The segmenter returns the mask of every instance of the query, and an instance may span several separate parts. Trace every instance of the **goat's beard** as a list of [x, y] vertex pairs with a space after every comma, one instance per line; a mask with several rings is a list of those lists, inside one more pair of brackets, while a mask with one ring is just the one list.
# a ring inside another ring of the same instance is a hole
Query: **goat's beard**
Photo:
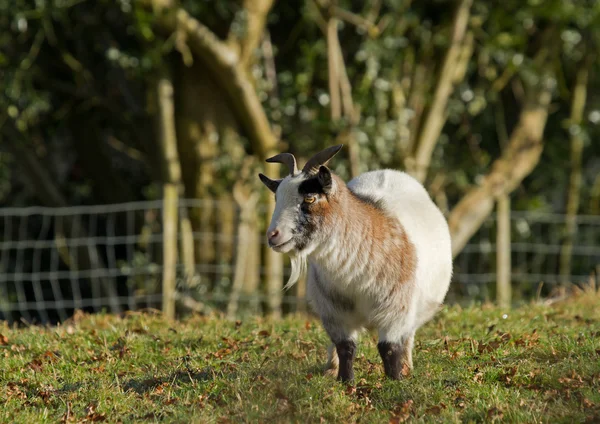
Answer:
[[284, 290], [287, 290], [294, 286], [294, 285], [300, 278], [302, 276], [306, 274], [307, 266], [307, 255], [303, 252], [295, 252], [295, 254], [290, 255], [291, 263], [291, 273], [289, 278], [285, 286], [284, 285]]

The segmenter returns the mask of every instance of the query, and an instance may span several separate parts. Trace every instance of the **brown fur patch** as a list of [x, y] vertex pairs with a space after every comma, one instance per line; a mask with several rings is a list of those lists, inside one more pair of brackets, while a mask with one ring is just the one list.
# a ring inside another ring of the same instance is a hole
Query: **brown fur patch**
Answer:
[[369, 268], [369, 272], [382, 282], [396, 281], [397, 283], [390, 287], [390, 294], [394, 293], [401, 285], [413, 282], [417, 264], [416, 250], [401, 223], [394, 217], [389, 216], [377, 205], [369, 199], [363, 199], [353, 194], [339, 176], [333, 175], [336, 185], [336, 190], [329, 196], [325, 196], [312, 206], [311, 212], [322, 217], [322, 223], [323, 229], [332, 230], [343, 243], [342, 250], [346, 252], [347, 260], [353, 260], [357, 263], [366, 263]]

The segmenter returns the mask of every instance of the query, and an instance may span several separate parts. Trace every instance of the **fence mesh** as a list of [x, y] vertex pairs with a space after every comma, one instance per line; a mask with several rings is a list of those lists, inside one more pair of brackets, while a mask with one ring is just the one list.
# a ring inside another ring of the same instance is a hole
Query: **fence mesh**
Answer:
[[[0, 209], [0, 316], [2, 320], [50, 323], [65, 320], [77, 309], [95, 312], [105, 310], [113, 313], [148, 308], [161, 309], [162, 249], [162, 201], [149, 201], [113, 205], [83, 206], [63, 208], [27, 207]], [[526, 297], [536, 293], [541, 283], [549, 287], [562, 282], [583, 283], [600, 268], [600, 216], [578, 216], [573, 245], [570, 275], [559, 277], [559, 260], [565, 237], [565, 215], [525, 212], [511, 212], [512, 283], [518, 296]], [[183, 264], [177, 263], [178, 293], [188, 306], [198, 303], [222, 309], [228, 301], [236, 269], [236, 252], [246, 249], [261, 249], [264, 245], [264, 236], [256, 229], [256, 239], [252, 244], [238, 238], [238, 228], [241, 220], [240, 209], [235, 203], [184, 199], [179, 203], [180, 215], [194, 217], [198, 223], [206, 216], [208, 224], [192, 230], [195, 249], [193, 278], [186, 277]], [[493, 299], [496, 273], [496, 219], [491, 216], [455, 260], [453, 280], [448, 298], [449, 302], [471, 299]], [[239, 302], [256, 306], [268, 299], [261, 287], [256, 291], [239, 295]], [[282, 303], [292, 310], [304, 304], [303, 293], [285, 292]], [[257, 222], [265, 222], [264, 208], [258, 208]], [[284, 280], [290, 272], [286, 262]], [[265, 271], [259, 268], [259, 280]]]

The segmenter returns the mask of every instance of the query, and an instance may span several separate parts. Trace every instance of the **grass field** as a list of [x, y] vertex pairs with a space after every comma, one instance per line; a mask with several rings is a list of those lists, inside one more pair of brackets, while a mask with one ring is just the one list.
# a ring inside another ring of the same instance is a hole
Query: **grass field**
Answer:
[[447, 307], [417, 334], [413, 375], [402, 381], [385, 380], [373, 334], [364, 334], [359, 345], [355, 382], [349, 386], [322, 375], [328, 340], [318, 321], [305, 317], [290, 317], [278, 322], [255, 318], [234, 322], [212, 317], [193, 317], [179, 322], [167, 323], [157, 314], [132, 313], [122, 317], [77, 314], [72, 321], [56, 328], [33, 327], [16, 329], [0, 325], [1, 423], [71, 422], [270, 422], [527, 422], [600, 422], [600, 295], [590, 290], [551, 305], [534, 304], [508, 311], [485, 305], [463, 309], [457, 306]]

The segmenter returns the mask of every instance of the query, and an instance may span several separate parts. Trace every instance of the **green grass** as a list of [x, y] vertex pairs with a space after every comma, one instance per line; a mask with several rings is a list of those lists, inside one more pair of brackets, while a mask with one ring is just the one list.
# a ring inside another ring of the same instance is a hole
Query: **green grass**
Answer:
[[57, 328], [34, 327], [15, 329], [0, 325], [0, 385], [0, 422], [218, 422], [494, 422], [600, 422], [600, 296], [590, 290], [568, 300], [548, 306], [534, 304], [508, 311], [485, 305], [463, 309], [457, 306], [446, 307], [436, 318], [417, 333], [413, 375], [402, 381], [385, 380], [372, 333], [362, 336], [355, 365], [356, 381], [349, 386], [322, 375], [328, 340], [319, 323], [312, 318], [293, 316], [277, 322], [256, 318], [233, 322], [213, 317], [195, 317], [167, 324], [158, 314], [131, 313], [122, 318], [106, 315], [82, 315]]

